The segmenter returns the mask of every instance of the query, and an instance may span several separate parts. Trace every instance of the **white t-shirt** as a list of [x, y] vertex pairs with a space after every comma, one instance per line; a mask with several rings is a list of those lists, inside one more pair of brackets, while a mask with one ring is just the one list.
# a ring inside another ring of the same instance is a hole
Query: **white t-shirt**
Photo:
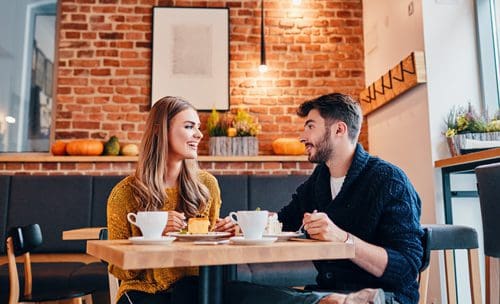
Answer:
[[337, 196], [337, 195], [340, 191], [345, 179], [345, 176], [337, 178], [331, 177], [330, 176], [330, 181], [332, 200]]

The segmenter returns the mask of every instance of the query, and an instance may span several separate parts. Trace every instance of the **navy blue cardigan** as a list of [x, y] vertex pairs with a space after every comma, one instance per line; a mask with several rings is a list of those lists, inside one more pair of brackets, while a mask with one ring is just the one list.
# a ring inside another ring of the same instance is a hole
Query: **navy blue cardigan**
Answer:
[[381, 278], [375, 277], [348, 260], [314, 261], [318, 271], [317, 282], [320, 288], [334, 290], [358, 290], [364, 288], [382, 288], [386, 291], [392, 292], [401, 304], [418, 303], [418, 287], [417, 278], [421, 264], [423, 253], [421, 239], [423, 232], [419, 222], [421, 205], [420, 198], [404, 173], [397, 167], [376, 157], [371, 156], [358, 144], [354, 157], [341, 190], [333, 201], [331, 197], [329, 169], [325, 164], [318, 164], [311, 176], [303, 184], [298, 187], [290, 203], [281, 210], [278, 215], [285, 231], [296, 231], [301, 224], [304, 213], [316, 210], [327, 213], [336, 225], [369, 243], [385, 248], [388, 255], [388, 264]]

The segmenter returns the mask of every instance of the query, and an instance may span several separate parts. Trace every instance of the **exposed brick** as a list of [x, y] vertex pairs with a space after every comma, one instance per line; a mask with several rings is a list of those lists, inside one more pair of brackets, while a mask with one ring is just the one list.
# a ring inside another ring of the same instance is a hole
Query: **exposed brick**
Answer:
[[[290, 2], [274, 0], [266, 1], [266, 47], [269, 72], [262, 75], [256, 70], [259, 62], [260, 18], [258, 1], [124, 0], [67, 0], [61, 3], [61, 32], [58, 51], [59, 65], [56, 103], [61, 106], [56, 109], [55, 130], [56, 138], [78, 138], [108, 136], [107, 131], [95, 129], [95, 125], [105, 120], [110, 124], [118, 123], [124, 139], [135, 138], [130, 142], [139, 143], [146, 115], [150, 108], [152, 6], [230, 7], [230, 52], [231, 56], [230, 77], [230, 106], [232, 110], [243, 105], [254, 109], [252, 113], [264, 127], [259, 137], [261, 155], [271, 154], [271, 140], [283, 135], [298, 136], [303, 122], [297, 119], [295, 113], [297, 105], [320, 94], [336, 91], [357, 95], [364, 85], [362, 6], [362, 0], [343, 0], [335, 1], [323, 0], [302, 2], [300, 9], [293, 9]], [[226, 172], [258, 172], [260, 168], [250, 169], [217, 168], [222, 163], [214, 163], [210, 168]], [[291, 164], [289, 169], [270, 169], [266, 172], [287, 172], [291, 174], [304, 171], [311, 171], [311, 167], [296, 169]], [[126, 168], [114, 168], [90, 169], [104, 174], [108, 172], [131, 172], [131, 166]], [[81, 117], [92, 123], [85, 128], [77, 129], [71, 122]], [[206, 136], [200, 147], [200, 155], [207, 154]], [[366, 127], [360, 138], [366, 146]], [[206, 113], [200, 113], [201, 118], [206, 122]], [[280, 125], [278, 130], [270, 125]], [[82, 105], [89, 108], [82, 109], [77, 107]], [[206, 134], [204, 123], [201, 130]], [[104, 106], [97, 109], [94, 105]]]

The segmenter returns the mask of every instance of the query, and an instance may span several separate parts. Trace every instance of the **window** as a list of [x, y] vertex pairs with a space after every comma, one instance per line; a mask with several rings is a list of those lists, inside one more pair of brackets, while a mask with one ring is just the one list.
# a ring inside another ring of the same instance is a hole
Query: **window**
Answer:
[[8, 1], [0, 11], [0, 75], [0, 152], [19, 152], [48, 151], [53, 101], [55, 32], [57, 0], [32, 0], [28, 1]]
[[483, 110], [486, 109], [490, 116], [499, 111], [500, 105], [500, 68], [499, 64], [500, 52], [499, 37], [500, 39], [500, 0], [475, 0], [476, 10], [476, 19], [478, 38], [478, 44], [480, 57], [481, 79], [481, 84], [483, 99]]

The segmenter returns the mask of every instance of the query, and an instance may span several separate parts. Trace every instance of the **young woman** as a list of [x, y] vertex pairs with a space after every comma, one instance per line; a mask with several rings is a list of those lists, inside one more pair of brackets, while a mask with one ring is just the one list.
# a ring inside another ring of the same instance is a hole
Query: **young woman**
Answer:
[[[160, 210], [169, 212], [168, 221], [163, 234], [182, 229], [185, 225], [187, 218], [199, 216], [208, 217], [212, 229], [219, 231], [230, 231], [232, 225], [228, 219], [218, 220], [221, 202], [218, 184], [214, 176], [198, 168], [196, 160], [198, 145], [203, 136], [200, 130], [200, 122], [197, 112], [191, 104], [179, 97], [164, 97], [156, 102], [152, 108], [147, 119], [145, 131], [142, 139], [140, 153], [135, 174], [127, 177], [115, 186], [108, 199], [107, 220], [110, 239], [127, 239], [131, 236], [141, 236], [139, 229], [127, 221], [128, 212]], [[197, 303], [196, 285], [197, 268], [171, 268], [125, 271], [111, 264], [108, 270], [121, 281], [117, 297], [119, 304], [162, 303]]]

